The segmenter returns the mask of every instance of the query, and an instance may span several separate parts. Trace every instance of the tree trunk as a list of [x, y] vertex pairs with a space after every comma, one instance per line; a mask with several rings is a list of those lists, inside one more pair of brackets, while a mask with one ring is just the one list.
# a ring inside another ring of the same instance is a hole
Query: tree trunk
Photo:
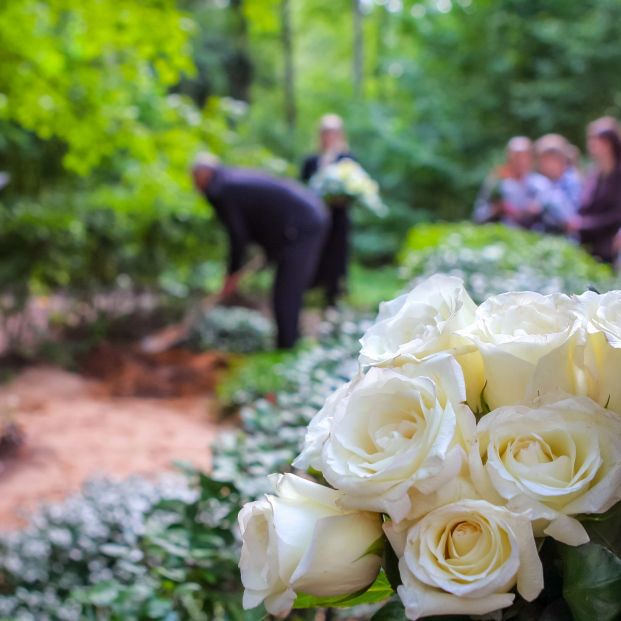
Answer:
[[295, 78], [292, 29], [291, 20], [291, 4], [290, 0], [281, 0], [281, 37], [283, 49], [284, 63], [284, 99], [285, 119], [291, 134], [295, 130], [297, 114], [295, 96]]
[[374, 82], [377, 86], [374, 90], [374, 94], [381, 102], [385, 102], [387, 98], [385, 90], [385, 63], [387, 44], [388, 12], [384, 6], [376, 6], [375, 10], [377, 17], [375, 21], [375, 34], [376, 40], [375, 45], [376, 49], [374, 67]]
[[232, 26], [234, 41], [234, 50], [231, 56], [226, 62], [229, 76], [230, 90], [231, 96], [236, 99], [246, 101], [250, 101], [250, 89], [253, 77], [254, 70], [249, 51], [248, 36], [248, 24], [243, 9], [243, 0], [230, 0], [229, 5], [232, 13], [233, 21]]
[[353, 31], [354, 35], [353, 48], [353, 80], [354, 94], [356, 99], [360, 99], [363, 95], [364, 63], [363, 18], [361, 0], [352, 0], [353, 16]]

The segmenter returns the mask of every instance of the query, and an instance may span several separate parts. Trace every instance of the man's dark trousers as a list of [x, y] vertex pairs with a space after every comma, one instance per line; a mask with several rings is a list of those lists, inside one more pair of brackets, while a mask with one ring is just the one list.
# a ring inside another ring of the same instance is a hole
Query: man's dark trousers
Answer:
[[276, 273], [273, 291], [273, 306], [277, 330], [277, 348], [291, 348], [299, 338], [299, 320], [302, 307], [304, 294], [311, 284], [317, 268], [326, 233], [326, 222], [316, 222], [313, 227], [299, 233], [298, 237], [285, 245], [278, 254], [276, 262]]

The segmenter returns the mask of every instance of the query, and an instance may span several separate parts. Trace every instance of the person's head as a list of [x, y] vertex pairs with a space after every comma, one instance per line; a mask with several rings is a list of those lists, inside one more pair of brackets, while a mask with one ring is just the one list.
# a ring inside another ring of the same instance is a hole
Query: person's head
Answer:
[[589, 153], [599, 168], [605, 170], [609, 170], [615, 167], [621, 166], [621, 138], [618, 124], [614, 118], [610, 117], [603, 117], [587, 125], [587, 145]]
[[513, 177], [520, 178], [531, 172], [533, 164], [532, 147], [532, 142], [529, 138], [521, 136], [515, 136], [508, 142], [506, 150], [507, 164]]
[[567, 140], [563, 137], [557, 134], [547, 134], [539, 139], [535, 144], [535, 150], [537, 157], [539, 172], [552, 180], [556, 180], [560, 178], [566, 170], [570, 160], [570, 146]]
[[345, 137], [344, 126], [342, 118], [335, 114], [326, 114], [321, 118], [319, 126], [319, 135], [320, 149], [322, 153], [330, 151], [343, 151], [347, 150], [347, 142]]
[[191, 168], [191, 172], [195, 187], [200, 191], [205, 191], [209, 185], [214, 174], [220, 164], [220, 163], [217, 157], [209, 153], [204, 152], [198, 154], [194, 160]]

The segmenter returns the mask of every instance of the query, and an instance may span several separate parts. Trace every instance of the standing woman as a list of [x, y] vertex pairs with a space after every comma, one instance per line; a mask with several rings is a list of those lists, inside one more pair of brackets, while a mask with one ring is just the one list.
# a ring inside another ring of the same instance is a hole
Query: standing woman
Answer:
[[587, 144], [589, 153], [595, 164], [594, 170], [587, 181], [583, 200], [577, 216], [569, 221], [569, 232], [576, 231], [579, 235], [581, 243], [595, 256], [605, 262], [612, 263], [615, 258], [615, 237], [621, 228], [621, 139], [616, 122], [608, 116], [589, 124], [587, 131]]
[[[346, 288], [347, 266], [348, 266], [351, 222], [349, 210], [350, 204], [344, 196], [342, 199], [335, 199], [328, 202], [330, 217], [328, 232], [325, 240], [315, 278], [314, 285], [322, 288], [325, 293], [325, 302], [328, 307], [335, 306], [338, 298]], [[342, 118], [335, 114], [326, 114], [321, 118], [319, 128], [319, 153], [309, 156], [304, 160], [301, 171], [301, 178], [306, 184], [320, 169], [346, 158], [355, 159], [349, 151]]]

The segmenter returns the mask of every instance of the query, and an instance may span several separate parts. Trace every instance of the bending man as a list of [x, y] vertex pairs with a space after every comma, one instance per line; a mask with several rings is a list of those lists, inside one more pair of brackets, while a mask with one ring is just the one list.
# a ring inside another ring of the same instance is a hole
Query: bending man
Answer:
[[192, 170], [195, 185], [212, 205], [219, 219], [225, 227], [229, 238], [229, 254], [227, 275], [221, 294], [226, 298], [236, 289], [247, 246], [253, 242], [261, 247], [269, 260], [276, 264], [276, 274], [273, 289], [273, 309], [277, 327], [277, 347], [292, 348], [299, 336], [299, 319], [305, 290], [311, 284], [320, 255], [328, 220], [324, 205], [313, 193], [296, 182], [280, 179], [255, 171], [221, 166], [216, 159], [208, 155], [201, 155], [195, 161]]

